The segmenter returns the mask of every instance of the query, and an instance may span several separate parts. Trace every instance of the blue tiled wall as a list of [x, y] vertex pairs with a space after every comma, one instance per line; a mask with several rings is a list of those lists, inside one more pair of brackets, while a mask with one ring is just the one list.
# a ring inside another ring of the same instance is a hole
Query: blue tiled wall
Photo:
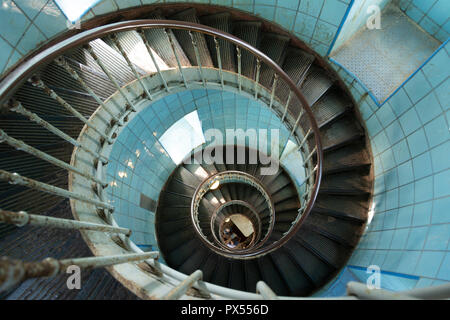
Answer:
[[450, 280], [450, 249], [449, 245], [450, 231], [450, 130], [450, 62], [449, 53], [450, 45], [447, 44], [417, 73], [399, 89], [397, 93], [381, 107], [376, 106], [362, 87], [343, 70], [337, 68], [338, 72], [346, 82], [358, 103], [369, 134], [374, 156], [375, 185], [373, 206], [371, 212], [373, 218], [363, 238], [348, 264], [355, 268], [365, 268], [373, 264], [378, 265], [384, 273], [383, 278], [385, 288], [410, 288], [416, 286], [436, 285]]
[[447, 0], [399, 0], [399, 6], [401, 10], [431, 35], [441, 42], [445, 42], [450, 36], [450, 20], [449, 16], [450, 8], [450, 2]]

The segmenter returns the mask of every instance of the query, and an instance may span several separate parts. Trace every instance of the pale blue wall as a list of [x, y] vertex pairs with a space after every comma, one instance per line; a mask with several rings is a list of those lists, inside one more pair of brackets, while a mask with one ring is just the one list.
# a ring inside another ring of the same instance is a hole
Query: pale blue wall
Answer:
[[367, 266], [374, 264], [380, 266], [383, 275], [382, 287], [402, 289], [418, 286], [435, 285], [450, 280], [450, 249], [449, 245], [450, 231], [450, 106], [450, 62], [449, 53], [450, 47], [448, 43], [386, 103], [378, 108], [357, 81], [337, 67], [338, 72], [345, 81], [357, 101], [368, 130], [374, 156], [375, 183], [373, 213], [373, 219], [349, 263], [349, 267], [355, 268], [351, 271], [358, 274], [363, 281], [370, 275], [364, 273]]
[[399, 0], [399, 6], [401, 10], [431, 35], [441, 42], [445, 42], [450, 36], [450, 20], [449, 16], [450, 8], [450, 1], [446, 0]]

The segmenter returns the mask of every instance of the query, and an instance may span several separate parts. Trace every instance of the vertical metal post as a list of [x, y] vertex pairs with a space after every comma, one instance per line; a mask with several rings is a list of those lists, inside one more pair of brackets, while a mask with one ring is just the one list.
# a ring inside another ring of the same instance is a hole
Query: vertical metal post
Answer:
[[242, 90], [242, 83], [241, 85], [242, 78], [241, 80], [242, 74], [241, 56], [241, 51], [239, 47], [236, 47], [238, 63], [238, 80], [239, 92], [243, 91]]
[[182, 67], [177, 53], [173, 38], [172, 39], [172, 34], [166, 30], [165, 31], [165, 32], [167, 35], [171, 46], [175, 57], [177, 62], [178, 67], [181, 75], [182, 80], [186, 88], [188, 87]]
[[256, 73], [254, 88], [255, 94], [254, 93], [254, 98], [257, 99], [258, 97], [258, 85], [260, 76], [261, 62], [259, 58], [257, 58]]
[[[176, 300], [183, 296], [187, 291], [189, 289], [198, 281], [202, 279], [203, 274], [201, 270], [197, 270], [189, 276], [184, 280], [177, 286], [170, 291], [167, 295], [162, 298], [165, 300]], [[205, 292], [208, 296], [210, 294], [206, 292]]]
[[86, 44], [84, 47], [100, 67], [114, 85], [116, 88], [126, 101], [129, 106], [133, 112], [136, 112], [134, 105], [115, 79], [103, 63], [98, 57], [94, 51], [90, 44]]
[[292, 91], [290, 91], [288, 97], [286, 104], [285, 110], [282, 117], [281, 121], [283, 122], [286, 116], [290, 102], [292, 98]]
[[199, 69], [199, 73], [202, 80], [204, 86], [206, 87], [206, 81], [204, 77], [203, 72], [202, 65], [198, 48], [197, 43], [194, 38], [192, 31], [189, 31], [189, 33], [194, 50], [194, 51], [196, 58], [197, 64]]
[[152, 60], [152, 61], [156, 68], [159, 76], [167, 92], [170, 92], [168, 85], [163, 75], [154, 55], [152, 50], [144, 33], [144, 30], [140, 29], [137, 31], [138, 33], [142, 39], [146, 48]]
[[214, 39], [216, 50], [218, 64], [219, 70], [220, 80], [222, 88], [223, 90], [224, 86], [224, 82], [222, 65], [220, 49], [219, 42], [217, 38], [215, 36]]
[[123, 48], [119, 40], [118, 39], [116, 34], [111, 34], [110, 37], [124, 58], [136, 78], [143, 89], [146, 96], [151, 100], [153, 100], [152, 96], [149, 91], [148, 89], [142, 80], [136, 69], [134, 65], [130, 60], [127, 54]]
[[274, 80], [271, 93], [270, 103], [269, 108], [272, 109], [275, 93], [276, 88], [279, 76], [280, 75], [276, 74], [275, 73]]

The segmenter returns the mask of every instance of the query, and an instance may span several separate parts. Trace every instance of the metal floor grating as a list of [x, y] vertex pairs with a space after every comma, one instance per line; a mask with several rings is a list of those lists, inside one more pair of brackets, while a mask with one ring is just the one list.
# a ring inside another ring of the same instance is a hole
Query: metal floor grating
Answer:
[[381, 104], [415, 71], [424, 63], [441, 44], [422, 29], [395, 6], [390, 4], [381, 14], [381, 29], [370, 30], [365, 27], [334, 53], [331, 57], [358, 77], [373, 94]]

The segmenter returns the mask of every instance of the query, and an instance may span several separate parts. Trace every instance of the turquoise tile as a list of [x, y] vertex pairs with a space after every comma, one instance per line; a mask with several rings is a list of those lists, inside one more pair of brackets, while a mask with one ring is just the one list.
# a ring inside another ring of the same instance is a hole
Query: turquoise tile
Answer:
[[9, 59], [9, 60], [6, 65], [4, 70], [7, 70], [17, 64], [18, 64], [19, 60], [20, 60], [24, 57], [16, 50], [14, 50]]
[[429, 200], [433, 199], [433, 177], [429, 177], [415, 181], [415, 202], [420, 202]]
[[385, 151], [380, 155], [381, 162], [385, 171], [389, 170], [395, 167], [396, 165], [393, 153], [391, 149], [389, 149]]
[[10, 57], [12, 52], [13, 52], [13, 48], [5, 41], [0, 36], [0, 72], [3, 72], [3, 70], [8, 61], [9, 57]]
[[412, 108], [409, 110], [400, 117], [399, 120], [404, 133], [405, 133], [406, 137], [418, 129], [421, 125], [421, 124], [420, 120], [415, 110], [415, 108]]
[[118, 5], [119, 9], [123, 9], [131, 7], [139, 6], [141, 5], [140, 0], [115, 0], [116, 4]]
[[430, 18], [431, 18], [439, 25], [441, 25], [445, 23], [448, 18], [448, 13], [450, 9], [449, 2], [445, 0], [438, 0], [433, 6], [427, 14]]
[[429, 227], [425, 227], [421, 227], [411, 228], [410, 231], [406, 247], [407, 250], [422, 250], [423, 247], [427, 236]]
[[450, 167], [450, 161], [447, 160], [450, 159], [450, 141], [447, 141], [447, 142], [435, 148], [430, 151], [432, 162], [433, 172], [437, 172], [441, 171]]
[[397, 208], [399, 204], [399, 189], [396, 189], [386, 192], [386, 210]]
[[304, 36], [305, 37], [312, 37], [317, 20], [316, 18], [306, 15], [298, 11], [294, 26], [294, 31]]
[[413, 159], [413, 165], [415, 178], [418, 179], [429, 175], [433, 173], [431, 162], [430, 154], [429, 153], [425, 153]]
[[442, 172], [435, 175], [434, 178], [434, 197], [436, 198], [445, 196], [450, 195], [450, 170], [447, 170]]
[[48, 1], [49, 0], [14, 0], [14, 3], [27, 15], [29, 19], [33, 20]]
[[306, 13], [314, 17], [318, 17], [324, 3], [324, 0], [302, 0], [300, 4], [299, 10], [304, 13]]
[[60, 10], [53, 1], [49, 1], [38, 15], [34, 21], [34, 24], [44, 33], [47, 38], [51, 38], [56, 35], [66, 30], [68, 26], [68, 21], [64, 14]]
[[9, 44], [15, 47], [26, 30], [30, 24], [30, 20], [26, 17], [20, 9], [15, 3], [11, 1], [7, 2], [3, 1], [0, 7], [0, 34], [3, 38], [9, 42]]
[[410, 205], [410, 204], [414, 203], [414, 184], [412, 183], [400, 187], [399, 190], [399, 205], [402, 206]]
[[445, 252], [436, 252], [424, 251], [421, 256], [416, 267], [415, 274], [427, 277], [435, 277], [438, 271], [442, 261], [445, 255]]
[[399, 164], [404, 162], [410, 159], [411, 157], [408, 145], [407, 144], [406, 139], [404, 139], [392, 147], [396, 163]]
[[434, 92], [431, 92], [424, 98], [417, 103], [415, 107], [417, 113], [423, 125], [424, 124], [428, 122], [436, 117], [443, 112]]
[[445, 49], [446, 48], [441, 48], [437, 54], [425, 65], [422, 69], [426, 77], [434, 88], [436, 86], [448, 77], [450, 70], [450, 59]]
[[384, 250], [376, 250], [374, 256], [373, 256], [371, 264], [373, 265], [382, 266], [386, 258], [388, 251]]
[[401, 262], [402, 252], [403, 251], [389, 251], [383, 264], [382, 269], [386, 271], [396, 271]]
[[416, 288], [424, 288], [428, 287], [432, 285], [433, 279], [425, 278], [421, 277], [417, 283], [415, 287]]
[[398, 210], [390, 210], [385, 212], [384, 217], [383, 224], [383, 228], [384, 230], [389, 229], [394, 229], [396, 225], [398, 213]]
[[408, 274], [412, 274], [414, 271], [421, 254], [421, 252], [419, 251], [404, 251], [402, 256], [401, 261], [396, 272], [398, 272]]
[[331, 44], [334, 38], [337, 31], [337, 27], [331, 24], [319, 20], [317, 23], [313, 36], [313, 39], [325, 44]]
[[323, 20], [336, 26], [340, 25], [341, 21], [344, 16], [347, 9], [348, 5], [345, 4], [337, 0], [327, 0], [324, 4], [322, 10], [320, 14], [320, 20]]
[[30, 25], [25, 34], [19, 42], [17, 49], [23, 53], [24, 54], [26, 54], [31, 51], [35, 49], [46, 40], [45, 36], [33, 25]]
[[394, 168], [384, 173], [385, 186], [386, 190], [390, 190], [395, 188], [398, 187], [399, 183], [397, 170], [398, 169]]
[[421, 99], [423, 97], [431, 90], [431, 86], [430, 85], [425, 78], [422, 71], [418, 71], [404, 86], [404, 88], [406, 92], [411, 99], [413, 103], [415, 103]]
[[434, 90], [443, 110], [448, 110], [450, 107], [450, 78], [446, 78], [448, 79], [441, 84]]
[[324, 57], [326, 54], [328, 50], [328, 44], [326, 45], [313, 39], [310, 43], [311, 48], [322, 56]]
[[388, 139], [384, 131], [380, 131], [373, 139], [374, 144], [375, 143], [378, 153], [380, 153], [384, 151], [390, 147], [390, 144]]
[[393, 111], [396, 115], [397, 117], [404, 113], [407, 110], [412, 106], [412, 103], [410, 99], [407, 95], [403, 87], [396, 92], [394, 96], [393, 96], [389, 99], [389, 103], [391, 106]]
[[275, 21], [283, 27], [288, 30], [292, 30], [296, 15], [296, 12], [288, 9], [278, 7], [277, 9], [276, 7]]
[[432, 203], [431, 201], [430, 201], [414, 205], [414, 212], [412, 224], [414, 226], [420, 226], [427, 225], [429, 224], [431, 219]]
[[398, 166], [398, 181], [400, 186], [404, 185], [413, 181], [414, 180], [414, 176], [412, 162], [408, 161]]
[[409, 206], [407, 207], [399, 208], [398, 211], [397, 224], [397, 228], [402, 228], [411, 226], [412, 219], [413, 213], [413, 206]]
[[440, 225], [436, 225], [430, 226], [429, 232], [425, 245], [424, 250], [446, 250], [449, 241], [450, 233], [450, 224], [444, 224]]
[[297, 10], [299, 6], [299, 2], [300, 4], [301, 0], [278, 0], [277, 2], [277, 6], [280, 7], [291, 9], [297, 11]]
[[411, 152], [411, 156], [414, 157], [422, 153], [427, 150], [428, 150], [428, 144], [426, 139], [425, 134], [423, 129], [419, 129], [419, 130], [410, 135], [407, 139], [409, 148]]
[[422, 12], [414, 6], [412, 4], [411, 7], [410, 5], [406, 11], [406, 14], [417, 23], [418, 23], [420, 19], [424, 16], [424, 13]]
[[439, 31], [440, 27], [432, 20], [426, 16], [420, 21], [419, 25], [427, 32], [431, 35], [433, 35], [437, 32]]
[[409, 233], [409, 229], [405, 228], [406, 229], [399, 229], [395, 230], [394, 237], [393, 235], [392, 242], [390, 248], [391, 249], [397, 249], [402, 250], [405, 248], [407, 241]]
[[447, 252], [444, 259], [443, 260], [439, 271], [437, 275], [437, 278], [445, 280], [450, 281], [450, 252]]
[[450, 132], [444, 115], [439, 117], [431, 121], [431, 122], [424, 126], [425, 131], [426, 135], [430, 148], [432, 148], [450, 139]]
[[255, 5], [254, 12], [256, 15], [261, 17], [262, 18], [272, 21], [274, 18], [275, 11], [273, 6], [265, 6], [261, 5], [257, 4], [259, 5]]
[[402, 129], [398, 121], [396, 119], [395, 121], [390, 124], [390, 125], [386, 127], [385, 132], [388, 138], [392, 145], [395, 144], [405, 137]]

